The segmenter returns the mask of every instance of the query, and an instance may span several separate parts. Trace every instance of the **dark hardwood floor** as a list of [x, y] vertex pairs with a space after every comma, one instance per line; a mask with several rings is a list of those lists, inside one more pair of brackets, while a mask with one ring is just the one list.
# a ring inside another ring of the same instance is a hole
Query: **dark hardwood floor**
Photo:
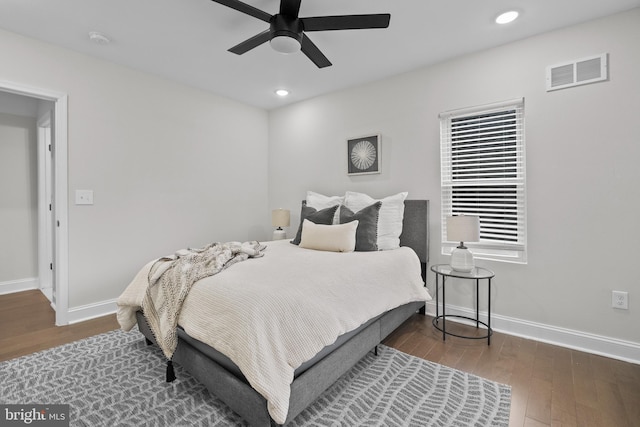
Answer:
[[[434, 329], [429, 316], [415, 315], [385, 340], [385, 344], [410, 354], [512, 386], [510, 426], [577, 426], [581, 427], [594, 426], [613, 427], [640, 426], [640, 366], [608, 358], [499, 333], [493, 334], [491, 346], [487, 346], [485, 340], [466, 340], [448, 336], [444, 343], [439, 332]], [[60, 327], [54, 326], [54, 313], [45, 297], [38, 291], [28, 291], [0, 296], [0, 362], [119, 328], [114, 315], [107, 316], [72, 325]], [[463, 326], [455, 326], [467, 333], [470, 329]]]
[[55, 313], [46, 297], [38, 290], [34, 290], [4, 295], [0, 295], [0, 362], [85, 338], [119, 328], [115, 315], [107, 316], [71, 325], [61, 327], [55, 326]]

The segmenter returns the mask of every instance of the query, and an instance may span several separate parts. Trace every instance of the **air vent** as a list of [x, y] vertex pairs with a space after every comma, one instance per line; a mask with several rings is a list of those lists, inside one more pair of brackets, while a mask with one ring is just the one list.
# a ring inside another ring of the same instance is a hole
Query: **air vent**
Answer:
[[602, 54], [597, 56], [586, 58], [579, 60], [547, 67], [546, 72], [546, 81], [547, 91], [551, 91], [581, 85], [607, 80], [608, 76], [607, 58], [607, 54]]

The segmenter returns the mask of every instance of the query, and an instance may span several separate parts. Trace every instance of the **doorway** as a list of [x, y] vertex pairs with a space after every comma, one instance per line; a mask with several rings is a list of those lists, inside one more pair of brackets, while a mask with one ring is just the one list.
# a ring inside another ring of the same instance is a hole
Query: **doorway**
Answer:
[[30, 87], [11, 82], [0, 81], [0, 92], [51, 102], [53, 107], [48, 113], [41, 114], [37, 123], [38, 147], [38, 219], [37, 223], [38, 233], [37, 245], [38, 265], [38, 286], [51, 302], [55, 312], [55, 324], [59, 326], [68, 324], [68, 195], [67, 172], [67, 136], [68, 100], [67, 95], [43, 89]]

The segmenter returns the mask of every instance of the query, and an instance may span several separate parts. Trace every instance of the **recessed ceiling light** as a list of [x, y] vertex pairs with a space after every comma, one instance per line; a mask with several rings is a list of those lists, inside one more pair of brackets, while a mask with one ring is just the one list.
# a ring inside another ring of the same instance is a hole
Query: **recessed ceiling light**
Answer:
[[89, 39], [93, 42], [97, 44], [101, 44], [106, 45], [104, 44], [109, 44], [111, 40], [106, 36], [99, 32], [93, 31], [89, 33]]
[[281, 97], [287, 97], [285, 96], [289, 95], [289, 91], [285, 89], [279, 89], [275, 91], [276, 94]]
[[506, 24], [514, 21], [519, 15], [520, 14], [516, 11], [509, 11], [499, 15], [496, 19], [495, 22], [499, 24]]

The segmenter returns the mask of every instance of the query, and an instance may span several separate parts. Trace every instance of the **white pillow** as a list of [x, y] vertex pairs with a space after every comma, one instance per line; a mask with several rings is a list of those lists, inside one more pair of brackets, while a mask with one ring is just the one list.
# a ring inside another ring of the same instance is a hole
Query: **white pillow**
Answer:
[[[322, 194], [311, 191], [307, 191], [306, 200], [307, 206], [320, 210], [338, 205], [339, 206], [345, 203], [344, 202], [345, 196], [326, 196]], [[334, 217], [333, 224], [339, 224], [339, 207], [335, 213]]]
[[304, 219], [303, 224], [301, 239], [299, 246], [303, 248], [326, 251], [341, 252], [352, 252], [355, 250], [356, 238], [356, 233], [358, 222], [357, 220], [345, 224], [333, 225], [328, 225], [316, 224], [306, 219]]
[[378, 225], [378, 238], [377, 242], [379, 250], [386, 250], [399, 248], [400, 244], [400, 236], [402, 232], [402, 228], [404, 211], [404, 202], [408, 195], [408, 192], [403, 192], [380, 199], [374, 199], [367, 195], [362, 193], [347, 191], [345, 195], [345, 200], [344, 205], [354, 212], [354, 213], [378, 201], [383, 202], [379, 212]]

